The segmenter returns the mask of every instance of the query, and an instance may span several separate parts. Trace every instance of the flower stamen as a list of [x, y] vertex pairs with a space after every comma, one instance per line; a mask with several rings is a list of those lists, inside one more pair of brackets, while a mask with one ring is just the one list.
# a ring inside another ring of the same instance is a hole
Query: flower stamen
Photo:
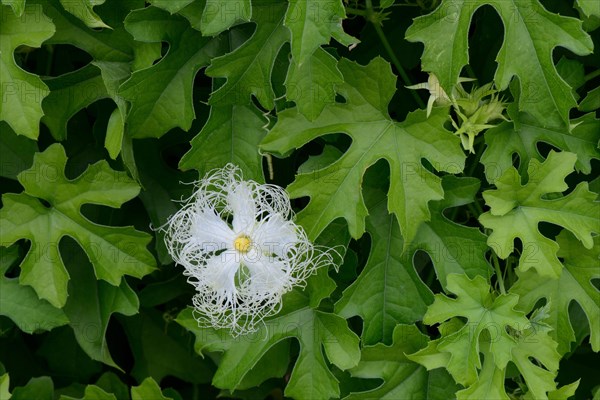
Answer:
[[234, 249], [242, 253], [246, 253], [250, 250], [251, 246], [251, 241], [249, 237], [245, 235], [239, 235], [234, 241]]

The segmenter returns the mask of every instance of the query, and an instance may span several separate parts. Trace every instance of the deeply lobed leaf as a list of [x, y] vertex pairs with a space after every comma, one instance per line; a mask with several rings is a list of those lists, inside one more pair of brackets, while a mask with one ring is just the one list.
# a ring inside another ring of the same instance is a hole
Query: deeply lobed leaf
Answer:
[[35, 156], [33, 166], [19, 175], [19, 181], [25, 189], [21, 194], [3, 194], [3, 207], [0, 212], [3, 228], [0, 234], [0, 242], [9, 245], [20, 239], [31, 240], [31, 246], [21, 265], [20, 283], [32, 286], [40, 298], [48, 300], [55, 307], [61, 307], [66, 303], [69, 277], [59, 252], [59, 243], [64, 236], [70, 236], [82, 246], [93, 265], [96, 277], [116, 286], [120, 284], [124, 274], [140, 278], [154, 270], [155, 260], [146, 247], [151, 238], [149, 234], [138, 231], [131, 227], [113, 227], [92, 223], [80, 213], [81, 205], [88, 203], [118, 207], [138, 194], [139, 188], [125, 173], [112, 170], [104, 160], [88, 167], [84, 173], [74, 180], [67, 179], [64, 174], [67, 158], [62, 145], [54, 144]]
[[347, 220], [352, 237], [358, 238], [365, 230], [365, 218], [368, 213], [361, 192], [361, 183], [366, 169], [382, 158], [390, 164], [391, 180], [388, 202], [388, 210], [396, 215], [405, 241], [409, 242], [413, 239], [420, 224], [430, 218], [428, 201], [441, 199], [443, 195], [440, 178], [423, 166], [421, 160], [426, 159], [438, 170], [456, 173], [463, 169], [465, 157], [460, 147], [460, 140], [442, 127], [447, 117], [445, 110], [439, 109], [428, 118], [423, 110], [410, 114], [404, 122], [398, 123], [392, 120], [387, 113], [387, 106], [394, 92], [395, 78], [388, 64], [379, 57], [364, 67], [344, 59], [338, 65], [346, 81], [337, 87], [338, 92], [345, 97], [346, 102], [329, 104], [317, 119], [309, 121], [294, 108], [280, 112], [277, 123], [266, 137], [261, 146], [264, 151], [284, 154], [314, 139], [329, 134], [341, 132], [351, 137], [352, 144], [342, 157], [334, 163], [318, 171], [321, 176], [332, 184], [322, 185], [314, 180], [312, 174], [299, 174], [288, 189], [292, 197], [310, 196], [311, 201], [297, 216], [311, 238], [315, 238], [335, 219], [341, 217]]
[[[39, 122], [44, 113], [41, 105], [42, 101], [48, 94], [48, 88], [37, 75], [27, 72], [16, 64], [14, 56], [15, 49], [20, 46], [39, 47], [55, 33], [55, 25], [42, 11], [42, 7], [34, 4], [23, 17], [16, 16], [8, 6], [0, 5], [0, 86], [2, 90], [2, 98], [0, 102], [0, 121], [6, 121], [17, 134], [33, 139], [37, 139], [39, 132]], [[17, 13], [23, 12], [23, 4], [11, 3]]]
[[550, 194], [562, 194], [568, 187], [564, 180], [573, 170], [577, 158], [575, 154], [566, 152], [559, 153], [551, 151], [546, 160], [541, 164], [536, 158], [530, 161], [528, 171], [529, 180], [522, 186], [520, 175], [514, 167], [509, 168], [496, 182], [497, 190], [484, 191], [483, 195], [491, 210], [481, 215], [479, 219], [483, 226], [493, 230], [488, 239], [488, 244], [503, 259], [509, 256], [514, 247], [514, 238], [520, 238], [523, 246], [518, 268], [524, 272], [533, 267], [541, 275], [552, 278], [559, 278], [563, 267], [557, 256], [558, 244], [540, 233], [538, 225], [542, 221], [551, 223], [564, 227], [570, 231], [589, 249], [593, 246], [592, 233], [600, 233], [600, 203], [595, 202], [596, 195], [589, 191], [587, 182], [583, 182], [576, 186], [571, 193], [552, 199], [544, 198]]

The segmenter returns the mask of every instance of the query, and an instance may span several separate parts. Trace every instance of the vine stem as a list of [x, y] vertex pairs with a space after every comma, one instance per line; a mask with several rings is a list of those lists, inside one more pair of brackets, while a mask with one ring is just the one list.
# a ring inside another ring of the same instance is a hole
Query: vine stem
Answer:
[[497, 257], [494, 253], [492, 256], [492, 260], [494, 265], [495, 273], [496, 273], [497, 281], [499, 284], [501, 293], [506, 295], [506, 293], [503, 276], [500, 270], [500, 267], [499, 262]]
[[347, 13], [360, 16], [366, 17], [367, 15], [366, 11], [354, 8], [348, 7], [345, 8], [345, 9]]
[[[401, 78], [405, 86], [410, 86], [412, 83], [405, 70], [396, 56], [379, 23], [375, 16], [377, 14], [373, 9], [372, 0], [366, 0], [366, 9], [364, 13], [366, 19], [372, 23], [376, 31], [376, 32], [382, 43], [392, 62], [398, 71]], [[425, 104], [416, 92], [411, 90], [411, 94], [420, 108], [425, 108]], [[361, 11], [360, 9], [355, 11]]]
[[584, 79], [586, 82], [591, 80], [599, 76], [600, 76], [600, 69], [597, 70], [586, 75], [585, 75]]

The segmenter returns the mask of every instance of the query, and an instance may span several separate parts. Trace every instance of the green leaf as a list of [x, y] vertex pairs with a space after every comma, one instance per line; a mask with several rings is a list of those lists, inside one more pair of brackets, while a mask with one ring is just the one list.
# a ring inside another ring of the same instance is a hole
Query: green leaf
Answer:
[[[191, 182], [198, 177], [193, 171], [183, 173], [165, 161], [164, 153], [166, 147], [173, 144], [173, 140], [164, 139], [136, 140], [131, 150], [135, 155], [135, 162], [139, 167], [139, 180], [144, 188], [139, 196], [147, 212], [154, 227], [159, 227], [165, 224], [170, 216], [177, 212], [178, 208], [177, 203], [173, 199], [189, 198], [193, 191], [193, 185], [183, 185], [179, 182]], [[164, 239], [164, 231], [155, 231], [155, 246], [159, 262], [164, 265], [169, 264], [173, 261], [167, 251]]]
[[[41, 346], [37, 349], [36, 354], [42, 357], [45, 366], [52, 372], [53, 376], [63, 376], [79, 382], [85, 382], [100, 374], [104, 365], [91, 359], [89, 356], [79, 344], [75, 336], [75, 330], [71, 327], [64, 326], [59, 328], [54, 329], [44, 336]], [[78, 326], [81, 331], [87, 330], [91, 337], [97, 333], [95, 326]]]
[[279, 112], [277, 123], [265, 138], [261, 147], [264, 151], [284, 154], [314, 139], [328, 134], [343, 132], [352, 138], [352, 144], [338, 161], [318, 171], [331, 184], [323, 185], [313, 180], [313, 174], [300, 174], [287, 189], [293, 198], [309, 196], [311, 201], [297, 216], [311, 238], [316, 238], [330, 222], [340, 217], [346, 219], [353, 237], [358, 238], [365, 230], [365, 218], [368, 213], [360, 191], [363, 175], [367, 168], [383, 158], [390, 164], [391, 182], [388, 199], [388, 210], [396, 215], [406, 244], [412, 241], [420, 224], [430, 218], [428, 202], [444, 198], [440, 178], [421, 165], [424, 157], [438, 170], [456, 173], [462, 170], [465, 158], [460, 146], [460, 140], [442, 127], [447, 119], [447, 110], [437, 108], [428, 119], [424, 110], [409, 114], [405, 122], [399, 123], [392, 120], [388, 114], [387, 108], [395, 89], [396, 80], [388, 63], [377, 57], [368, 66], [364, 67], [344, 59], [339, 62], [338, 67], [344, 75], [345, 82], [337, 87], [337, 91], [345, 97], [346, 103], [329, 104], [315, 121], [309, 121], [294, 108]]
[[[556, 350], [556, 344], [548, 334], [548, 329], [543, 327], [535, 329], [531, 324], [523, 328], [517, 340], [510, 353], [511, 360], [517, 368], [528, 388], [525, 399], [548, 399], [550, 393], [556, 392], [556, 383], [554, 382], [558, 369], [560, 357]], [[496, 398], [510, 400], [505, 391], [504, 381], [506, 377], [506, 369], [498, 366], [494, 361], [494, 355], [486, 349], [487, 343], [483, 349], [484, 359], [483, 366], [477, 382], [465, 389], [457, 392], [457, 400], [478, 400], [482, 398]]]
[[556, 65], [556, 69], [559, 74], [565, 81], [568, 85], [572, 87], [575, 98], [579, 100], [579, 95], [575, 92], [586, 83], [584, 67], [582, 63], [576, 60], [570, 59], [563, 56]]
[[346, 45], [357, 42], [356, 40], [345, 33], [342, 27], [342, 20], [346, 17], [344, 5], [342, 0], [322, 0], [318, 1], [302, 0], [289, 0], [289, 5], [285, 16], [284, 25], [289, 28], [291, 35], [291, 50], [294, 61], [297, 65], [302, 66], [305, 62], [321, 45], [328, 44], [332, 36], [339, 40]]
[[[0, 5], [0, 13], [2, 20], [0, 27], [0, 86], [2, 90], [2, 100], [0, 104], [0, 121], [6, 121], [18, 135], [23, 135], [31, 139], [37, 139], [39, 132], [39, 121], [44, 114], [41, 103], [48, 94], [48, 88], [37, 75], [25, 71], [15, 62], [14, 53], [18, 46], [40, 47], [44, 41], [52, 37], [55, 31], [55, 27], [51, 20], [42, 11], [41, 6], [32, 6], [33, 9], [22, 17], [16, 16], [8, 6]], [[15, 11], [19, 10], [19, 5], [15, 4]]]
[[397, 325], [393, 332], [393, 343], [390, 347], [380, 343], [373, 346], [363, 346], [360, 363], [349, 371], [353, 377], [372, 379], [383, 379], [383, 383], [375, 389], [359, 393], [352, 393], [343, 400], [376, 399], [387, 399], [392, 400], [410, 398], [429, 400], [437, 399], [444, 400], [452, 397], [458, 387], [447, 373], [441, 370], [429, 372], [421, 366], [407, 358], [406, 354], [413, 353], [426, 345], [428, 339], [413, 325]]
[[59, 0], [64, 9], [82, 21], [88, 28], [111, 28], [105, 24], [99, 16], [94, 12], [93, 8], [94, 6], [103, 4], [106, 0]]
[[127, 400], [129, 399], [129, 389], [127, 385], [121, 381], [117, 375], [110, 371], [102, 374], [95, 384], [97, 386], [108, 393], [114, 393], [118, 400], [124, 399]]
[[194, 29], [201, 31], [201, 27], [203, 23], [203, 19], [205, 12], [206, 0], [153, 0], [148, 3], [168, 11], [172, 14], [176, 13], [186, 18]]
[[21, 265], [20, 283], [32, 286], [40, 298], [48, 300], [55, 307], [62, 307], [66, 301], [69, 276], [61, 258], [58, 245], [63, 236], [71, 236], [82, 246], [93, 265], [97, 277], [115, 286], [120, 285], [123, 274], [139, 278], [151, 272], [155, 264], [155, 260], [146, 247], [151, 238], [148, 234], [138, 231], [131, 227], [113, 227], [92, 223], [80, 214], [82, 204], [91, 203], [117, 208], [137, 195], [140, 189], [125, 173], [112, 170], [104, 160], [88, 167], [84, 173], [75, 179], [69, 181], [64, 174], [67, 158], [62, 145], [54, 144], [35, 156], [33, 166], [19, 175], [19, 181], [25, 189], [24, 193], [16, 194], [8, 193], [3, 195], [3, 207], [0, 211], [0, 220], [4, 225], [0, 235], [0, 242], [9, 245], [20, 239], [31, 240], [31, 247]]
[[325, 353], [330, 363], [343, 370], [354, 367], [359, 362], [360, 354], [357, 336], [349, 329], [345, 320], [337, 315], [314, 310], [306, 306], [268, 320], [256, 333], [235, 339], [222, 332], [199, 328], [189, 308], [178, 315], [177, 322], [196, 335], [196, 351], [225, 351], [213, 380], [215, 387], [234, 390], [238, 388], [245, 376], [271, 348], [281, 341], [292, 337], [297, 338], [300, 346], [298, 358], [285, 389], [285, 396], [300, 399], [307, 399], [339, 397], [340, 393], [337, 379], [333, 375], [325, 358]]
[[152, 7], [133, 11], [125, 19], [126, 29], [139, 41], [153, 43], [168, 42], [170, 46], [167, 55], [152, 67], [137, 71], [120, 87], [119, 94], [132, 104], [127, 118], [128, 132], [132, 138], [159, 137], [172, 128], [179, 127], [184, 130], [189, 130], [195, 117], [192, 94], [193, 82], [198, 71], [208, 64], [209, 60], [220, 52], [222, 41], [204, 37], [190, 26], [184, 18], [170, 15], [165, 11]]
[[556, 350], [557, 345], [548, 334], [548, 329], [542, 328], [536, 329], [532, 326], [527, 329], [522, 329], [522, 334], [525, 338], [517, 341], [517, 345], [512, 349], [512, 362], [516, 365], [528, 387], [532, 399], [544, 399], [547, 393], [556, 389], [556, 383], [554, 382], [559, 366], [560, 356]]
[[16, 180], [19, 173], [32, 165], [34, 153], [38, 150], [36, 142], [23, 136], [18, 136], [10, 127], [6, 122], [0, 122], [0, 154], [2, 161], [0, 165], [0, 176], [10, 179]]
[[485, 138], [487, 147], [481, 158], [488, 182], [492, 183], [508, 170], [513, 164], [513, 154], [519, 154], [519, 172], [524, 176], [531, 160], [544, 161], [538, 149], [538, 143], [547, 143], [565, 151], [569, 151], [577, 155], [576, 169], [586, 174], [591, 174], [591, 159], [600, 159], [600, 152], [597, 146], [600, 139], [600, 120], [596, 119], [592, 113], [570, 121], [572, 128], [571, 133], [567, 127], [557, 128], [544, 128], [541, 123], [524, 113], [520, 113], [512, 122], [505, 122], [498, 126], [485, 132]]
[[89, 385], [85, 387], [84, 396], [80, 398], [76, 398], [64, 395], [59, 396], [59, 400], [117, 400], [114, 394], [111, 394], [106, 392], [97, 386], [93, 385]]
[[105, 147], [108, 151], [109, 155], [112, 159], [116, 159], [121, 150], [122, 146], [123, 139], [125, 132], [124, 120], [122, 115], [119, 109], [115, 109], [111, 114], [108, 123], [106, 131]]
[[563, 181], [574, 169], [577, 155], [566, 152], [557, 153], [552, 150], [542, 164], [536, 158], [530, 161], [528, 169], [529, 179], [525, 185], [521, 185], [521, 179], [517, 170], [511, 166], [495, 183], [497, 189], [483, 192], [483, 196], [491, 210], [479, 216], [479, 220], [483, 226], [493, 231], [488, 238], [488, 245], [503, 259], [507, 258], [514, 249], [514, 238], [520, 238], [523, 246], [519, 262], [519, 269], [524, 272], [533, 267], [540, 275], [554, 279], [559, 277], [563, 267], [557, 257], [558, 244], [540, 233], [538, 226], [542, 221], [561, 226], [571, 231], [586, 248], [592, 248], [593, 244], [592, 232], [600, 233], [600, 203], [595, 202], [596, 195], [589, 191], [587, 182], [580, 183], [567, 195], [549, 199], [545, 196], [554, 193], [562, 194], [569, 186]]
[[550, 334], [558, 344], [558, 350], [561, 355], [570, 351], [571, 343], [576, 340], [569, 316], [569, 306], [573, 300], [580, 305], [588, 319], [591, 334], [590, 341], [593, 351], [600, 351], [600, 292], [591, 281], [600, 278], [600, 271], [598, 267], [600, 260], [600, 240], [598, 236], [594, 237], [594, 245], [592, 249], [587, 249], [570, 233], [563, 231], [557, 237], [557, 243], [561, 246], [557, 255], [564, 259], [564, 268], [558, 279], [548, 279], [532, 271], [521, 272], [517, 271], [519, 278], [510, 291], [519, 295], [519, 307], [525, 311], [530, 312], [541, 298], [546, 299], [549, 317], [545, 321], [554, 329]]
[[191, 345], [191, 335], [175, 324], [168, 324], [161, 314], [153, 310], [145, 310], [142, 314], [129, 318], [122, 318], [121, 322], [126, 331], [135, 361], [133, 368], [129, 374], [139, 381], [146, 377], [150, 377], [159, 382], [165, 377], [170, 376], [178, 378], [184, 381], [196, 384], [210, 382], [213, 372], [206, 361], [202, 360], [195, 354]]
[[100, 73], [100, 69], [92, 64], [88, 65], [74, 72], [65, 74], [58, 77], [45, 80], [50, 90], [50, 94], [44, 99], [43, 104], [45, 115], [41, 120], [49, 129], [53, 137], [60, 142], [67, 138], [67, 123], [78, 111], [87, 107], [98, 100], [109, 97]]
[[16, 16], [21, 17], [25, 9], [25, 6], [26, 0], [1, 0], [0, 3], [7, 6], [10, 6], [13, 10], [16, 15]]
[[587, 96], [583, 99], [579, 105], [579, 110], [585, 112], [593, 111], [600, 109], [600, 85], [594, 89], [588, 92]]
[[[113, 100], [117, 106], [110, 116], [106, 132], [105, 143], [105, 147], [112, 159], [116, 159], [121, 151], [125, 137], [125, 122], [129, 108], [128, 103], [118, 94], [119, 86], [131, 76], [131, 67], [129, 63], [105, 61], [97, 61], [92, 63], [100, 69], [103, 82], [107, 93]], [[135, 174], [131, 174], [135, 179]]]
[[236, 394], [241, 390], [249, 390], [261, 386], [265, 386], [270, 382], [276, 381], [270, 378], [282, 378], [289, 371], [290, 357], [290, 341], [285, 340], [277, 343], [270, 348], [263, 356], [254, 367], [247, 372], [235, 391]]
[[270, 110], [274, 108], [274, 94], [271, 84], [271, 74], [273, 70], [275, 60], [281, 48], [289, 39], [289, 32], [283, 24], [286, 4], [278, 1], [274, 2], [263, 0], [253, 1], [252, 20], [256, 25], [256, 29], [252, 37], [235, 50], [223, 56], [212, 59], [211, 64], [206, 70], [206, 74], [211, 77], [224, 77], [228, 80], [210, 95], [209, 104], [221, 106], [236, 104], [242, 105], [249, 104], [253, 94], [264, 108]]
[[135, 43], [131, 36], [123, 27], [121, 22], [130, 11], [130, 7], [137, 8], [144, 4], [140, 1], [127, 1], [111, 2], [109, 15], [119, 21], [112, 29], [95, 30], [87, 28], [81, 21], [69, 13], [59, 4], [58, 0], [31, 0], [43, 5], [45, 12], [56, 26], [56, 33], [45, 43], [52, 44], [66, 44], [77, 47], [91, 55], [94, 60], [99, 61], [131, 62], [134, 58], [138, 53], [142, 54], [146, 48], [156, 46], [143, 43]]
[[134, 400], [174, 400], [170, 397], [165, 397], [162, 393], [161, 389], [157, 382], [153, 379], [149, 377], [144, 380], [139, 386], [133, 386], [131, 389], [131, 399]]
[[191, 141], [192, 148], [184, 155], [179, 164], [182, 170], [197, 169], [201, 176], [213, 168], [222, 167], [228, 163], [233, 163], [241, 168], [245, 179], [252, 179], [259, 182], [264, 181], [262, 166], [262, 157], [258, 151], [258, 145], [266, 133], [267, 118], [254, 105], [244, 106], [211, 106], [209, 117], [201, 131]]
[[524, 314], [514, 309], [518, 301], [518, 296], [511, 294], [495, 296], [489, 292], [490, 288], [484, 277], [477, 276], [472, 280], [461, 274], [450, 274], [447, 278], [447, 290], [457, 298], [450, 298], [442, 294], [436, 295], [434, 303], [430, 306], [422, 321], [429, 325], [440, 323], [455, 317], [466, 318], [468, 322], [457, 331], [443, 336], [437, 345], [438, 351], [450, 354], [446, 367], [457, 382], [463, 385], [473, 384], [477, 378], [477, 370], [481, 368], [479, 356], [480, 351], [480, 339], [489, 342], [489, 350], [497, 367], [503, 369], [511, 359], [511, 350], [516, 344], [516, 340], [506, 331], [507, 326], [518, 331], [529, 324]]
[[120, 286], [114, 286], [102, 281], [97, 281], [92, 267], [89, 263], [84, 252], [78, 247], [74, 241], [70, 241], [61, 243], [60, 250], [64, 262], [68, 269], [70, 278], [67, 302], [64, 307], [64, 311], [68, 318], [78, 343], [91, 358], [119, 369], [110, 354], [106, 337], [106, 333], [111, 315], [115, 313], [131, 316], [138, 312], [139, 303], [138, 298], [125, 279], [121, 280]]
[[430, 202], [431, 220], [421, 224], [414, 239], [405, 253], [405, 257], [410, 263], [415, 250], [424, 250], [432, 260], [438, 278], [443, 287], [446, 288], [446, 277], [451, 273], [463, 273], [472, 278], [478, 275], [488, 277], [491, 271], [485, 257], [488, 248], [485, 236], [476, 228], [470, 228], [454, 222], [443, 214], [449, 208], [472, 203], [480, 185], [479, 179], [473, 178], [457, 178], [451, 175], [447, 175], [442, 180], [442, 186], [444, 190], [444, 200]]
[[583, 12], [588, 16], [595, 16], [600, 17], [600, 3], [599, 3], [595, 0], [577, 0], [577, 3]]
[[7, 400], [11, 398], [11, 393], [9, 392], [9, 388], [10, 378], [8, 373], [5, 373], [0, 376], [0, 398], [3, 399], [7, 399]]
[[181, 10], [190, 4], [197, 0], [150, 0], [147, 2], [156, 7], [162, 8], [172, 14], [179, 12]]
[[493, 355], [484, 352], [485, 356], [478, 381], [467, 388], [456, 393], [457, 400], [479, 400], [483, 398], [490, 398], [502, 400], [511, 400], [506, 393], [504, 383], [505, 378], [503, 369], [498, 368], [493, 361]]
[[285, 82], [286, 90], [286, 97], [290, 100], [295, 102], [300, 113], [304, 115], [307, 119], [312, 121], [316, 119], [327, 105], [335, 103], [335, 85], [343, 84], [343, 78], [340, 72], [336, 66], [337, 62], [335, 58], [324, 50], [319, 48], [301, 65], [295, 62], [291, 63]]
[[580, 382], [580, 379], [570, 384], [565, 385], [556, 390], [549, 392], [548, 395], [549, 400], [567, 400], [573, 397]]
[[[526, 385], [526, 399], [547, 399], [557, 392], [554, 380], [557, 374], [560, 356], [556, 350], [557, 345], [548, 334], [549, 328], [541, 320], [529, 321], [512, 308], [519, 297], [513, 294], [503, 295], [496, 298], [487, 294], [490, 288], [480, 276], [471, 282], [463, 275], [450, 275], [449, 280], [461, 285], [463, 294], [457, 293], [457, 300], [440, 297], [444, 304], [437, 303], [447, 310], [440, 313], [439, 318], [425, 323], [432, 323], [450, 318], [439, 326], [441, 338], [429, 342], [427, 347], [407, 357], [422, 364], [429, 370], [445, 367], [458, 382], [467, 370], [470, 376], [462, 383], [466, 388], [456, 393], [458, 399], [478, 400], [482, 398], [509, 399], [504, 384], [511, 366], [516, 367]], [[478, 345], [475, 359], [465, 360], [471, 356], [466, 354], [467, 348]], [[467, 324], [453, 317], [458, 316], [464, 317], [468, 314], [472, 314]], [[471, 320], [476, 314], [480, 314], [476, 321]], [[481, 326], [486, 330], [479, 335]], [[479, 353], [484, 356], [481, 364]], [[447, 351], [451, 347], [456, 351]], [[511, 371], [511, 377], [516, 376]], [[442, 311], [438, 306], [437, 312]], [[465, 366], [460, 365], [461, 360]]]
[[23, 331], [31, 334], [38, 331], [51, 330], [56, 327], [64, 325], [69, 322], [64, 312], [48, 303], [47, 301], [39, 299], [34, 290], [30, 287], [20, 285], [17, 278], [7, 278], [5, 275], [7, 271], [18, 259], [18, 247], [12, 246], [8, 248], [0, 247], [0, 302], [2, 306], [0, 309], [0, 314], [8, 317]]
[[552, 60], [553, 49], [558, 46], [563, 47], [579, 55], [590, 54], [593, 48], [591, 38], [582, 30], [581, 21], [549, 12], [536, 0], [516, 0], [509, 2], [498, 0], [488, 0], [471, 3], [467, 0], [451, 0], [442, 2], [433, 13], [415, 19], [412, 26], [407, 30], [406, 39], [412, 42], [422, 42], [425, 46], [422, 61], [423, 70], [436, 74], [442, 87], [449, 93], [458, 80], [459, 75], [464, 66], [469, 63], [468, 46], [468, 34], [472, 17], [478, 8], [487, 4], [492, 6], [500, 16], [504, 25], [504, 41], [495, 60], [498, 64], [494, 80], [499, 89], [506, 89], [514, 76], [519, 78], [521, 89], [521, 96], [519, 100], [519, 109], [530, 114], [546, 127], [568, 124], [568, 111], [576, 105], [571, 88], [558, 74]]
[[[36, 377], [29, 380], [25, 386], [14, 388], [12, 395], [11, 400], [29, 400], [33, 399], [40, 400], [53, 400], [54, 386], [52, 379], [49, 377], [46, 376], [42, 377]], [[6, 398], [0, 397], [3, 400]]]
[[202, 13], [200, 29], [204, 36], [214, 36], [229, 28], [237, 23], [250, 21], [252, 13], [252, 6], [250, 0], [206, 0], [204, 9]]
[[363, 320], [362, 340], [365, 344], [370, 345], [380, 342], [391, 344], [394, 329], [398, 323], [412, 323], [421, 319], [433, 299], [431, 291], [421, 280], [413, 268], [412, 258], [403, 258], [403, 241], [396, 218], [387, 212], [384, 192], [369, 190], [370, 214], [366, 221], [367, 230], [371, 238], [371, 248], [367, 263], [358, 278], [344, 291], [343, 296], [336, 304], [336, 312], [342, 317], [347, 319], [358, 314]]

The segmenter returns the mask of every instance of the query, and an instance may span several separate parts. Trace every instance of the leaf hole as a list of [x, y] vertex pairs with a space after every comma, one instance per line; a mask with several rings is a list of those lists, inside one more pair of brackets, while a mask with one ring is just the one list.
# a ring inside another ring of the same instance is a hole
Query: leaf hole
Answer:
[[559, 2], [553, 1], [542, 1], [543, 7], [547, 10], [553, 13], [562, 15], [563, 16], [568, 16], [576, 18], [580, 18], [580, 14], [576, 10], [578, 9], [574, 5], [572, 0], [567, 1], [563, 1]]
[[543, 221], [539, 223], [538, 228], [539, 232], [546, 237], [553, 240], [555, 239], [555, 237], [564, 229], [560, 226], [549, 222], [545, 222]]
[[370, 255], [372, 243], [371, 234], [365, 234], [360, 238], [351, 242], [355, 244], [355, 248], [357, 251], [358, 261], [356, 269], [357, 277], [362, 273]]
[[[437, 255], [432, 256], [426, 251], [419, 249], [414, 254], [412, 257], [412, 264], [420, 279], [435, 293], [439, 293], [444, 292], [440, 282], [437, 278], [433, 259]], [[410, 251], [410, 248], [406, 251]]]
[[555, 152], [559, 152], [563, 151], [559, 148], [551, 144], [541, 141], [540, 141], [536, 143], [536, 147], [537, 151], [544, 159], [547, 158], [551, 150], [554, 150]]
[[39, 198], [38, 199], [43, 206], [48, 209], [51, 209], [52, 207], [52, 205], [46, 200]]
[[[25, 239], [21, 239], [11, 246], [5, 249], [2, 254], [2, 263], [8, 263], [9, 265], [4, 273], [4, 277], [11, 279], [12, 278], [18, 278], [22, 269], [19, 266], [23, 259], [23, 255], [27, 254], [31, 247], [31, 242]], [[11, 250], [16, 247], [17, 251], [15, 255], [10, 254]], [[0, 279], [2, 279], [2, 275], [0, 273]], [[16, 258], [12, 258], [16, 256]]]
[[[504, 25], [500, 17], [494, 8], [488, 4], [478, 8], [473, 15], [469, 31], [469, 64], [471, 68], [471, 74], [474, 73], [479, 79], [478, 86], [492, 81], [497, 67], [496, 57], [500, 49], [504, 39]], [[462, 76], [470, 76], [467, 73]]]
[[308, 205], [310, 201], [310, 197], [308, 196], [302, 196], [304, 197], [300, 197], [293, 199], [291, 199], [291, 203], [292, 207], [296, 213], [300, 212], [301, 211]]
[[292, 157], [295, 167], [293, 170], [289, 167], [289, 162], [273, 157], [272, 159], [275, 176], [274, 182], [281, 186], [285, 187], [295, 179], [294, 171], [298, 171], [298, 173], [314, 173], [314, 179], [324, 184], [331, 185], [335, 185], [339, 184], [336, 177], [332, 175], [336, 170], [324, 171], [319, 171], [329, 166], [343, 156], [343, 154], [350, 146], [352, 142], [351, 138], [347, 135], [343, 133], [334, 133], [322, 136], [306, 144], [293, 153]]
[[335, 98], [335, 102], [339, 104], [343, 104], [347, 103], [347, 101], [345, 97], [344, 97], [340, 94], [336, 94]]
[[[354, 392], [368, 392], [377, 388], [384, 383], [383, 379], [377, 378], [360, 378], [352, 377], [349, 371], [343, 371], [334, 366], [331, 367], [335, 372], [335, 376], [340, 382], [340, 394], [339, 398], [346, 398]], [[279, 399], [284, 399], [283, 395], [276, 398]], [[276, 400], [274, 397], [267, 400]]]
[[364, 326], [362, 318], [358, 316], [354, 316], [347, 319], [349, 327], [353, 330], [352, 331], [360, 335], [364, 334], [363, 329]]
[[545, 298], [540, 298], [535, 304], [535, 306], [531, 309], [534, 311], [545, 306], [547, 303], [547, 299]]
[[516, 365], [510, 360], [507, 365], [506, 370], [504, 384], [508, 393], [522, 393], [521, 388], [516, 381], [520, 379], [520, 372]]
[[533, 356], [529, 356], [528, 359], [529, 362], [547, 371], [548, 371], [544, 364], [534, 357]]
[[[511, 155], [512, 160], [511, 165], [517, 169], [517, 170], [521, 168], [521, 159], [519, 153], [515, 152]], [[523, 184], [526, 182], [523, 182], [523, 177], [522, 180], [521, 184]], [[500, 176], [496, 177], [499, 178], [499, 177]]]
[[28, 54], [25, 60], [24, 68], [30, 72], [49, 77], [56, 77], [67, 73], [76, 71], [88, 65], [93, 59], [91, 55], [75, 46], [68, 44], [57, 44], [55, 45], [45, 45]]

